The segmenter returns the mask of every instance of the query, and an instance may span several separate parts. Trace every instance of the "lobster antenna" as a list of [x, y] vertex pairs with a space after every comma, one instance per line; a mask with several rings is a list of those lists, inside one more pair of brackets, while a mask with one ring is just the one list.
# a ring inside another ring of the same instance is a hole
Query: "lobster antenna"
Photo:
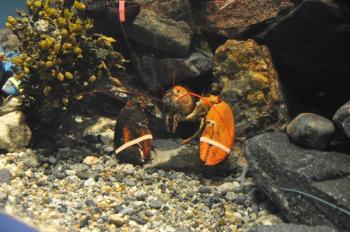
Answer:
[[[211, 106], [215, 111], [218, 115], [221, 121], [224, 125], [226, 125], [225, 122], [222, 117], [221, 115], [213, 104], [209, 102], [206, 98], [197, 94], [190, 92], [187, 93], [182, 95], [177, 99], [176, 100], [176, 101], [188, 95], [194, 96], [205, 101], [205, 103]], [[231, 135], [227, 127], [228, 126], [225, 126], [227, 132], [230, 137], [231, 140], [233, 140], [233, 135]]]
[[336, 205], [322, 199], [313, 195], [297, 190], [286, 188], [280, 188], [280, 190], [297, 193], [305, 196], [316, 200], [325, 204], [333, 208], [338, 210], [343, 213], [348, 214], [346, 215], [350, 216], [350, 211], [347, 210], [343, 208], [341, 208]]
[[176, 86], [175, 85], [176, 76], [175, 67], [172, 72], [173, 76], [173, 83], [172, 87]]
[[86, 95], [100, 93], [105, 93], [103, 94], [109, 93], [113, 94], [114, 93], [122, 93], [128, 95], [139, 96], [144, 97], [160, 102], [162, 102], [162, 100], [158, 98], [151, 96], [149, 96], [134, 92], [130, 91], [118, 90], [113, 92], [108, 90], [106, 90], [96, 89], [96, 90], [85, 92], [78, 94], [79, 95]]
[[162, 92], [163, 95], [166, 91], [158, 81], [157, 82], [158, 87], [162, 90], [163, 94]]

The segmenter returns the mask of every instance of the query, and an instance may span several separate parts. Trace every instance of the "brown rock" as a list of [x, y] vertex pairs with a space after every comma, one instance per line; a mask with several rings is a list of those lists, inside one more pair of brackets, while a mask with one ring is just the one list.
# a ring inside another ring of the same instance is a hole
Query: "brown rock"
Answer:
[[276, 16], [280, 10], [293, 6], [290, 0], [228, 0], [224, 1], [197, 1], [194, 5], [194, 12], [198, 23], [205, 32], [212, 32], [232, 38], [245, 31], [250, 26], [256, 25]]
[[28, 145], [31, 139], [31, 131], [25, 121], [25, 115], [20, 111], [15, 111], [0, 117], [0, 149], [11, 151], [15, 151], [19, 149], [24, 148]]
[[214, 74], [222, 88], [220, 94], [223, 100], [230, 104], [234, 112], [236, 125], [236, 134], [239, 141], [267, 131], [283, 129], [288, 119], [287, 109], [284, 100], [277, 75], [271, 60], [271, 56], [267, 47], [259, 44], [252, 40], [244, 41], [228, 40], [225, 44], [219, 47], [216, 51], [214, 62]]

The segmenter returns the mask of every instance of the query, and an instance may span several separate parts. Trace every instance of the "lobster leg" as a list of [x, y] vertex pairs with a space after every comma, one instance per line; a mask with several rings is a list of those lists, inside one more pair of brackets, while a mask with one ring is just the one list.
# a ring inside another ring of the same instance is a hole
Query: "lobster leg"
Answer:
[[205, 127], [205, 119], [203, 118], [201, 118], [200, 123], [199, 129], [190, 137], [186, 139], [185, 139], [180, 143], [185, 144], [187, 144], [192, 140], [198, 137], [199, 137], [200, 133], [201, 135]]

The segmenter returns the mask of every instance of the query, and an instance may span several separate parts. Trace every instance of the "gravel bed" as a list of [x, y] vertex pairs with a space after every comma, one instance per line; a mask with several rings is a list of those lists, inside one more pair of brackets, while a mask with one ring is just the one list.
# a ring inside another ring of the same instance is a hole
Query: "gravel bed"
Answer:
[[96, 146], [95, 152], [84, 146], [71, 147], [64, 147], [54, 151], [28, 149], [17, 153], [0, 154], [0, 209], [11, 215], [15, 216], [44, 232], [57, 231], [81, 232], [118, 231], [165, 231], [169, 232], [202, 231], [247, 231], [256, 224], [266, 225], [280, 223], [281, 219], [271, 211], [271, 205], [266, 201], [257, 200], [254, 184], [250, 178], [246, 178], [242, 183], [231, 177], [216, 179], [207, 179], [195, 174], [189, 174], [181, 172], [147, 169], [137, 166], [119, 163], [113, 155], [103, 154], [107, 149], [102, 146]]

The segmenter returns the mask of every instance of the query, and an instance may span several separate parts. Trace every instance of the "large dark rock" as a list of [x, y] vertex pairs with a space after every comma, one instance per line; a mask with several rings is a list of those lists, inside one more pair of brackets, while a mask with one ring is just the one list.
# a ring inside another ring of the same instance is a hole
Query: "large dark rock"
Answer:
[[297, 117], [293, 119], [287, 127], [287, 132], [292, 142], [297, 144], [308, 148], [321, 149], [325, 149], [329, 144], [335, 133], [335, 128], [332, 121], [324, 117], [315, 114], [309, 113], [301, 113]]
[[234, 113], [236, 130], [236, 137], [241, 138], [242, 140], [264, 132], [283, 129], [289, 120], [287, 110], [277, 74], [272, 63], [269, 51], [267, 47], [259, 44], [252, 40], [243, 41], [229, 40], [215, 51], [214, 67], [214, 75], [222, 89], [218, 91], [218, 95], [231, 106]]
[[191, 7], [189, 0], [152, 1], [138, 0], [138, 1], [142, 6], [140, 12], [131, 24], [126, 25], [126, 30], [128, 37], [140, 43], [171, 54], [179, 56], [186, 56], [189, 51], [193, 34], [192, 27], [193, 27]]
[[349, 44], [350, 38], [350, 1], [324, 0], [305, 0], [294, 9], [284, 16], [278, 17], [270, 27], [258, 36], [255, 36], [256, 40], [266, 45], [270, 48], [274, 63], [284, 85], [288, 88], [289, 96], [288, 100], [292, 102], [290, 109], [296, 114], [302, 112], [319, 112], [329, 117], [345, 102], [350, 99], [350, 94], [349, 90], [350, 80], [349, 76], [350, 70], [350, 48]]
[[[183, 57], [174, 56], [149, 49], [135, 49], [132, 53], [132, 57], [133, 64], [147, 89], [154, 93], [159, 92], [163, 88], [171, 87], [171, 86], [175, 77], [176, 82], [182, 81], [189, 78], [196, 77], [201, 78], [199, 77], [209, 72], [213, 66], [213, 55], [207, 43], [203, 41], [196, 40], [190, 52], [190, 54]], [[198, 79], [199, 83], [200, 79]]]
[[311, 226], [292, 224], [288, 224], [282, 223], [284, 224], [270, 225], [268, 226], [264, 225], [256, 226], [252, 228], [249, 232], [336, 232], [337, 230], [329, 227], [323, 226]]
[[[267, 133], [253, 138], [247, 142], [245, 149], [249, 165], [251, 169], [255, 183], [271, 198], [280, 210], [280, 211], [290, 222], [311, 225], [326, 225], [337, 228], [341, 231], [349, 231], [350, 227], [349, 214], [336, 209], [308, 196], [293, 191], [301, 191], [318, 197], [345, 210], [349, 213], [350, 209], [350, 155], [334, 152], [328, 152], [304, 149], [293, 144], [289, 141], [288, 136], [282, 133]], [[285, 188], [293, 190], [283, 190], [280, 188]]]
[[335, 115], [333, 116], [333, 120], [339, 129], [350, 139], [350, 101], [348, 102], [336, 111]]
[[193, 1], [195, 15], [198, 23], [201, 27], [203, 31], [217, 34], [232, 38], [236, 38], [246, 31], [254, 27], [260, 27], [268, 20], [278, 15], [279, 11], [284, 10], [293, 6], [293, 1], [289, 0], [238, 0], [216, 1], [197, 1]]

